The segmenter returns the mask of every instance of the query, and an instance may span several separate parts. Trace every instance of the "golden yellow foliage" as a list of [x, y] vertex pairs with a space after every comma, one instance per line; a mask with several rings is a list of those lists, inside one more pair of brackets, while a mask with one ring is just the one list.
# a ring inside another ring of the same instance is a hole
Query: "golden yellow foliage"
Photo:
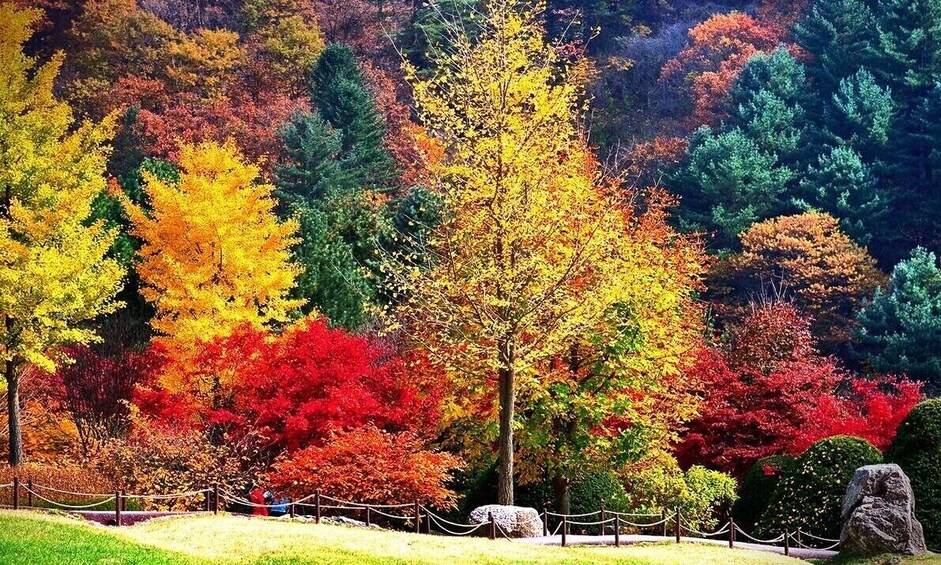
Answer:
[[231, 72], [242, 62], [244, 54], [237, 44], [239, 37], [237, 33], [226, 30], [215, 30], [201, 29], [189, 36], [182, 36], [178, 42], [170, 45], [170, 61], [167, 71], [167, 76], [176, 83], [180, 91], [186, 91], [198, 94], [201, 99], [208, 101], [218, 101], [224, 97], [226, 81]]
[[94, 198], [106, 187], [104, 175], [108, 149], [105, 144], [114, 129], [112, 117], [99, 124], [84, 123], [75, 128], [70, 107], [53, 96], [54, 81], [61, 62], [60, 54], [37, 69], [35, 62], [21, 51], [41, 13], [35, 10], [19, 10], [8, 4], [0, 4], [0, 141], [0, 309], [4, 322], [0, 330], [0, 346], [5, 364], [6, 389], [14, 408], [9, 415], [11, 463], [18, 463], [21, 453], [17, 394], [22, 366], [35, 365], [48, 371], [55, 369], [57, 345], [95, 340], [95, 332], [83, 322], [118, 309], [119, 305], [114, 299], [121, 286], [123, 271], [117, 262], [106, 257], [115, 235], [100, 222], [88, 222]]
[[[537, 13], [514, 1], [492, 0], [476, 42], [460, 34], [437, 61], [437, 70], [425, 81], [407, 66], [421, 120], [443, 147], [445, 159], [428, 164], [433, 186], [443, 199], [446, 210], [442, 224], [427, 242], [431, 265], [426, 269], [412, 267], [393, 273], [407, 302], [398, 310], [406, 332], [462, 386], [451, 407], [456, 418], [479, 412], [479, 398], [491, 398], [494, 387], [499, 391], [501, 480], [499, 494], [502, 503], [512, 503], [513, 447], [514, 409], [518, 399], [529, 407], [541, 401], [568, 407], [549, 390], [560, 380], [577, 385], [572, 372], [550, 370], [553, 362], [581, 343], [606, 372], [618, 376], [602, 387], [623, 391], [642, 380], [656, 382], [661, 374], [674, 374], [696, 326], [686, 310], [702, 267], [694, 247], [663, 228], [659, 234], [644, 233], [645, 219], [634, 216], [617, 184], [606, 181], [578, 126], [586, 98], [584, 88], [593, 71], [586, 61], [567, 62], [545, 41]], [[669, 246], [691, 251], [674, 255]]]
[[291, 249], [298, 223], [292, 219], [279, 224], [274, 212], [273, 186], [259, 182], [259, 168], [245, 162], [231, 142], [221, 145], [209, 142], [196, 145], [182, 145], [180, 153], [180, 183], [163, 181], [152, 175], [145, 175], [144, 191], [152, 208], [146, 210], [124, 199], [136, 235], [143, 240], [138, 271], [143, 283], [143, 296], [157, 308], [151, 324], [158, 333], [170, 337], [170, 344], [185, 346], [228, 333], [239, 324], [250, 324], [257, 327], [274, 322], [288, 321], [291, 312], [303, 303], [288, 296], [300, 268], [291, 262]]

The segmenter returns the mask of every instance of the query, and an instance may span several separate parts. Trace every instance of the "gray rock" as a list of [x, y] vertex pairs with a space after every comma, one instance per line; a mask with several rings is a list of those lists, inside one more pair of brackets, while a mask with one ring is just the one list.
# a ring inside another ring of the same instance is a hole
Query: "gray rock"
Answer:
[[[497, 536], [501, 537], [501, 530], [511, 537], [518, 538], [537, 537], [542, 536], [543, 528], [543, 523], [537, 510], [533, 508], [513, 506], [493, 505], [487, 505], [476, 508], [472, 511], [469, 518], [470, 523], [474, 525], [489, 522], [489, 513], [492, 513], [498, 527]], [[486, 535], [486, 527], [479, 530]]]
[[915, 503], [910, 481], [899, 466], [894, 464], [868, 465], [857, 469], [849, 485], [842, 504], [841, 551], [853, 554], [870, 555], [886, 553], [899, 553], [914, 555], [926, 552], [923, 530], [914, 513]]

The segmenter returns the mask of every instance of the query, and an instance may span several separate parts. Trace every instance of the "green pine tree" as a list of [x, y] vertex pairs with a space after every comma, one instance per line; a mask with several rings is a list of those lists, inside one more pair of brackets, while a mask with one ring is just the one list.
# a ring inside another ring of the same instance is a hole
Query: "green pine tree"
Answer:
[[885, 373], [906, 374], [914, 379], [923, 380], [931, 393], [941, 392], [941, 270], [935, 254], [917, 247], [907, 260], [901, 262], [893, 269], [887, 289], [877, 289], [871, 302], [862, 308], [857, 316], [860, 326], [857, 337], [860, 344], [858, 352], [863, 360], [877, 370]]
[[386, 125], [383, 117], [376, 107], [373, 97], [368, 91], [366, 78], [351, 50], [347, 47], [333, 44], [327, 47], [319, 58], [311, 73], [311, 97], [320, 116], [332, 127], [340, 133], [342, 159], [346, 170], [362, 188], [383, 191], [389, 190], [396, 175], [394, 160], [384, 145]]

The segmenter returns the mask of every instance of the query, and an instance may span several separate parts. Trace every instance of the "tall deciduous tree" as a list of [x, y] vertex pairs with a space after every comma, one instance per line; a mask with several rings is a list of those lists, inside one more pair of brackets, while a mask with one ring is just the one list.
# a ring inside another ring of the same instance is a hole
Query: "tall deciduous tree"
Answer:
[[[422, 80], [409, 68], [419, 113], [429, 131], [441, 140], [446, 158], [432, 165], [433, 188], [441, 194], [444, 211], [442, 223], [428, 238], [428, 268], [392, 266], [399, 290], [409, 298], [399, 311], [411, 338], [427, 347], [432, 358], [452, 377], [461, 378], [463, 398], [489, 398], [498, 408], [499, 483], [498, 500], [512, 505], [514, 496], [515, 429], [526, 422], [515, 411], [519, 401], [530, 409], [553, 385], [548, 366], [590, 335], [592, 348], [615, 351], [633, 336], [642, 335], [649, 312], [640, 301], [638, 288], [666, 290], [657, 305], [672, 311], [683, 295], [647, 262], [657, 251], [652, 243], [639, 244], [629, 227], [631, 213], [619, 199], [620, 192], [602, 179], [600, 169], [585, 145], [578, 124], [589, 67], [584, 61], [565, 62], [546, 41], [536, 13], [514, 1], [491, 1], [475, 42], [459, 32], [447, 52], [439, 54], [429, 79]], [[604, 378], [633, 377], [632, 356], [603, 355]]]
[[53, 86], [62, 58], [58, 55], [41, 67], [23, 53], [23, 47], [41, 14], [34, 10], [19, 10], [8, 4], [0, 4], [0, 82], [4, 85], [0, 93], [0, 314], [3, 318], [0, 339], [6, 384], [9, 433], [9, 463], [15, 465], [23, 462], [18, 395], [23, 366], [30, 364], [52, 371], [56, 365], [55, 347], [64, 344], [89, 342], [97, 336], [84, 322], [117, 309], [120, 304], [114, 299], [121, 286], [123, 270], [115, 260], [106, 257], [116, 235], [100, 222], [89, 222], [95, 197], [105, 189], [106, 143], [113, 128], [113, 118], [98, 124], [84, 123], [75, 128], [70, 108], [53, 96]]
[[300, 269], [290, 262], [290, 250], [298, 224], [292, 219], [279, 223], [274, 213], [273, 186], [259, 182], [259, 169], [243, 160], [233, 145], [207, 142], [199, 145], [182, 145], [180, 152], [180, 176], [178, 182], [164, 180], [145, 172], [144, 191], [151, 205], [149, 212], [125, 198], [134, 234], [142, 240], [138, 272], [143, 283], [142, 293], [157, 309], [151, 324], [155, 331], [182, 345], [226, 334], [239, 325], [247, 323], [257, 327], [273, 322], [286, 322], [291, 311], [304, 303], [287, 296]]

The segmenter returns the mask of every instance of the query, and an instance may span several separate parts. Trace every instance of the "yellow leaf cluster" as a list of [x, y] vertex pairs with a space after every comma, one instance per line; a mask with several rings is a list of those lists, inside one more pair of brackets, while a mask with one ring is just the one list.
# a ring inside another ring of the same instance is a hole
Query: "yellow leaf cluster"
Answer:
[[230, 333], [238, 325], [249, 324], [257, 327], [274, 322], [283, 322], [304, 302], [288, 297], [300, 269], [291, 260], [291, 249], [298, 226], [294, 219], [279, 223], [274, 213], [273, 186], [259, 182], [259, 168], [245, 162], [231, 143], [219, 144], [208, 142], [196, 145], [182, 145], [180, 155], [181, 176], [178, 183], [163, 181], [151, 175], [145, 177], [144, 191], [151, 208], [146, 210], [123, 199], [133, 225], [133, 233], [142, 239], [138, 272], [143, 283], [143, 296], [157, 308], [151, 325], [158, 333], [172, 338], [171, 342], [184, 346]]
[[[592, 350], [590, 361], [616, 376], [623, 390], [640, 379], [655, 383], [663, 375], [677, 373], [677, 366], [696, 338], [699, 320], [691, 299], [703, 269], [699, 248], [672, 233], [657, 214], [636, 217], [616, 182], [608, 181], [586, 143], [579, 125], [586, 102], [585, 86], [593, 71], [586, 61], [566, 62], [545, 40], [535, 12], [520, 9], [517, 2], [493, 0], [476, 42], [458, 34], [431, 77], [424, 79], [407, 67], [422, 122], [444, 149], [444, 159], [429, 165], [434, 186], [444, 200], [446, 212], [442, 225], [428, 240], [429, 269], [398, 269], [397, 281], [408, 300], [399, 312], [404, 330], [453, 376], [466, 382], [464, 400], [492, 392], [496, 373], [507, 372], [515, 376], [520, 400], [530, 403], [545, 399], [555, 379], [574, 379], [574, 374], [550, 370], [553, 362], [579, 343]], [[480, 409], [459, 401], [469, 415]]]
[[95, 333], [81, 322], [115, 310], [120, 305], [114, 299], [121, 286], [123, 271], [117, 262], [106, 257], [115, 235], [100, 222], [88, 223], [94, 198], [105, 189], [106, 143], [113, 131], [113, 117], [98, 124], [84, 123], [75, 128], [69, 106], [55, 98], [52, 87], [62, 59], [59, 55], [37, 69], [34, 60], [24, 55], [22, 48], [40, 14], [37, 10], [17, 10], [9, 4], [0, 4], [0, 115], [0, 312], [5, 320], [1, 329], [3, 358], [17, 366], [31, 363], [49, 371], [55, 368], [54, 347], [61, 344], [95, 340]]

